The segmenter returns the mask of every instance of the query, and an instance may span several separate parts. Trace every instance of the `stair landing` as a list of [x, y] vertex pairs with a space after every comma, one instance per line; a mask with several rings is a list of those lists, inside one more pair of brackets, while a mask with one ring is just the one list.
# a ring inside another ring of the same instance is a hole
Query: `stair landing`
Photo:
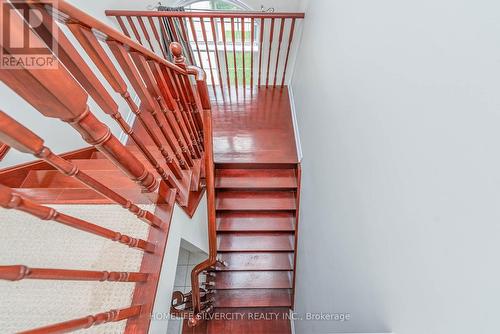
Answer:
[[214, 157], [215, 163], [287, 163], [294, 164], [298, 163], [288, 90], [286, 86], [273, 88], [257, 87], [252, 90], [239, 91], [237, 98], [233, 93], [230, 101], [227, 96], [224, 102], [221, 98], [212, 100], [213, 134], [214, 140]]

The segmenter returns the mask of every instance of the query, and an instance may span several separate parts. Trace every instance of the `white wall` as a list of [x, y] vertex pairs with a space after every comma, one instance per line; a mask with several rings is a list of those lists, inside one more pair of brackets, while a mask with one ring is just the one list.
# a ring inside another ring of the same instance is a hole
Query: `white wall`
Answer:
[[176, 275], [176, 269], [178, 262], [181, 246], [193, 252], [201, 252], [208, 253], [207, 205], [206, 198], [206, 194], [202, 199], [193, 217], [189, 218], [179, 207], [175, 207], [170, 226], [167, 244], [160, 275], [160, 281], [158, 287], [149, 334], [167, 333], [168, 323], [168, 315], [170, 311], [171, 298], [174, 287]]
[[309, 2], [293, 84], [304, 157], [299, 243], [296, 312], [350, 312], [352, 319], [345, 323], [296, 321], [296, 333], [391, 331], [404, 334], [483, 333], [500, 333], [497, 311], [500, 298], [498, 255], [500, 251], [500, 158], [498, 147], [500, 140], [500, 26], [498, 1], [433, 0], [413, 1], [387, 0], [315, 0]]

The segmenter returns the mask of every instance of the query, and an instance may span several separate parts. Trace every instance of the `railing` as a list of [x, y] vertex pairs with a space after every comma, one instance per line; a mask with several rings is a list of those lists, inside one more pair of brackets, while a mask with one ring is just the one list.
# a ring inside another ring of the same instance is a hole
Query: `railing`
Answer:
[[[64, 1], [33, 0], [24, 2], [1, 2], [3, 13], [20, 16], [34, 9], [41, 15], [41, 24], [34, 27], [28, 25], [29, 20], [6, 20], [5, 14], [0, 18], [3, 28], [8, 27], [11, 39], [22, 41], [26, 39], [48, 54], [53, 51], [53, 65], [49, 68], [33, 68], [24, 63], [15, 68], [1, 67], [0, 79], [44, 116], [60, 120], [72, 126], [86, 142], [95, 147], [147, 193], [158, 192], [160, 206], [172, 207], [172, 200], [182, 201], [182, 188], [192, 169], [200, 165], [200, 159], [204, 158], [208, 197], [210, 230], [214, 231], [210, 244], [210, 262], [215, 253], [215, 230], [211, 112], [206, 80], [203, 70], [195, 66], [186, 66], [181, 56], [182, 50], [179, 45], [171, 44], [176, 65], [166, 60]], [[15, 280], [24, 278], [74, 280], [106, 280], [116, 282], [137, 282], [131, 306], [29, 331], [29, 333], [59, 333], [85, 328], [107, 322], [128, 319], [126, 332], [147, 332], [168, 232], [167, 214], [157, 215], [139, 208], [133, 201], [114, 189], [110, 189], [46, 147], [42, 139], [5, 113], [0, 112], [0, 140], [14, 149], [30, 154], [44, 160], [65, 175], [75, 178], [151, 225], [148, 240], [137, 239], [66, 214], [37, 203], [4, 186], [0, 186], [0, 206], [24, 211], [43, 220], [49, 220], [142, 250], [144, 254], [140, 272], [105, 272], [44, 268], [30, 268], [17, 264], [0, 266], [0, 279]], [[146, 167], [136, 156], [113, 135], [108, 127], [95, 116], [88, 103], [89, 97], [93, 99], [99, 108], [116, 122], [138, 148], [151, 168]], [[133, 128], [123, 119], [114, 96], [120, 96], [142, 125], [155, 147], [148, 146], [142, 137], [135, 134]], [[15, 57], [17, 50], [2, 38], [0, 42], [4, 56]], [[200, 306], [200, 297], [194, 294], [192, 317], [210, 306]], [[74, 45], [65, 33], [71, 33], [80, 45]], [[135, 93], [141, 101], [139, 107], [132, 98]], [[160, 153], [163, 161], [158, 161], [155, 149]], [[92, 62], [97, 71], [93, 71], [88, 62]], [[117, 93], [112, 95], [105, 86]]]
[[10, 147], [9, 146], [5, 144], [0, 142], [0, 161], [2, 161], [5, 157], [10, 149]]
[[120, 27], [125, 34], [159, 55], [167, 56], [168, 45], [172, 42], [178, 42], [187, 46], [184, 50], [187, 61], [191, 64], [199, 66], [207, 72], [208, 82], [212, 87], [214, 97], [231, 98], [233, 91], [237, 97], [241, 90], [245, 95], [248, 87], [251, 93], [254, 86], [282, 86], [289, 83], [287, 72], [294, 49], [294, 41], [297, 37], [297, 22], [304, 18], [304, 13], [220, 12], [183, 12], [107, 10], [106, 15], [115, 17]]

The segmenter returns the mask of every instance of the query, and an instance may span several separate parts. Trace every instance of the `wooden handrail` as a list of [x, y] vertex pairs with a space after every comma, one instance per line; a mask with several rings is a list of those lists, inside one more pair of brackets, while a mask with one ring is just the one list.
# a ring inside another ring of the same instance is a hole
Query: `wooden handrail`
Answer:
[[[33, 330], [25, 333], [55, 333], [71, 331], [105, 322], [128, 319], [126, 332], [146, 332], [148, 328], [168, 229], [168, 224], [162, 224], [161, 219], [170, 219], [174, 200], [187, 204], [191, 197], [189, 191], [198, 188], [202, 157], [205, 161], [205, 175], [209, 175], [210, 193], [209, 206], [214, 207], [212, 134], [204, 133], [211, 130], [210, 100], [205, 72], [195, 65], [175, 64], [164, 59], [169, 49], [164, 46], [160, 56], [123, 34], [89, 16], [63, 0], [28, 0], [22, 3], [6, 2], [1, 4], [22, 12], [26, 9], [39, 9], [43, 18], [43, 24], [35, 27], [29, 26], [28, 20], [10, 20], [10, 37], [19, 40], [28, 38], [49, 51], [53, 51], [54, 67], [33, 69], [23, 63], [20, 68], [0, 68], [0, 80], [45, 116], [63, 121], [75, 128], [85, 141], [94, 146], [146, 192], [159, 192], [155, 215], [141, 208], [79, 169], [75, 164], [55, 154], [46, 147], [42, 139], [0, 111], [0, 138], [16, 149], [39, 157], [66, 175], [78, 179], [94, 190], [113, 200], [157, 228], [150, 229], [147, 240], [137, 239], [41, 205], [4, 186], [0, 186], [0, 207], [24, 211], [41, 219], [55, 222], [145, 251], [140, 273], [44, 268], [30, 268], [22, 265], [0, 266], [0, 278], [9, 280], [28, 279], [97, 280], [140, 282], [136, 287], [131, 307], [99, 314]], [[133, 149], [120, 143], [107, 126], [97, 118], [89, 106], [90, 97], [102, 111], [111, 117], [136, 145], [154, 170], [148, 168], [135, 155]], [[120, 114], [115, 94], [110, 94], [109, 89], [120, 95], [137, 118], [150, 138], [139, 136]], [[151, 46], [160, 39], [159, 30], [150, 34], [146, 25], [154, 20], [141, 18], [130, 32], [139, 41]], [[195, 294], [198, 311], [193, 316], [210, 311], [213, 302], [203, 295]], [[211, 257], [216, 255], [215, 218], [210, 218]], [[3, 54], [13, 56], [14, 52], [4, 40], [0, 40]], [[68, 31], [51, 24], [67, 25]], [[161, 156], [154, 154], [151, 148], [160, 150]], [[67, 34], [73, 34], [80, 47]], [[146, 146], [149, 138], [155, 146]], [[140, 103], [131, 97], [136, 93]], [[87, 58], [96, 66], [89, 66]]]
[[215, 173], [213, 155], [212, 121], [211, 108], [207, 84], [205, 78], [205, 73], [202, 69], [195, 67], [187, 67], [185, 64], [185, 58], [182, 56], [181, 47], [178, 43], [171, 43], [171, 51], [174, 56], [176, 64], [187, 69], [187, 71], [195, 76], [196, 80], [196, 86], [199, 98], [199, 102], [203, 111], [203, 127], [205, 154], [205, 167], [207, 199], [208, 231], [209, 250], [208, 259], [197, 265], [193, 269], [191, 273], [192, 301], [193, 317], [189, 319], [189, 325], [194, 327], [198, 323], [202, 309], [199, 281], [199, 275], [205, 270], [216, 264], [217, 258], [216, 220], [215, 201]]
[[7, 145], [7, 144], [0, 142], [0, 161], [2, 161], [5, 157], [9, 151], [10, 150], [10, 146]]
[[290, 12], [259, 12], [245, 11], [241, 12], [237, 11], [228, 12], [222, 11], [217, 11], [213, 12], [203, 11], [182, 12], [176, 11], [145, 11], [123, 10], [106, 10], [105, 13], [107, 16], [140, 17], [138, 16], [151, 17], [190, 17], [195, 18], [199, 17], [210, 18], [246, 18], [250, 17], [259, 18], [297, 18], [302, 19], [306, 16], [304, 13]]
[[[0, 79], [8, 86], [27, 101], [36, 109], [45, 116], [59, 119], [69, 124], [79, 132], [84, 140], [97, 148], [125, 172], [130, 178], [138, 183], [147, 191], [152, 192], [158, 188], [158, 183], [154, 176], [148, 171], [141, 162], [124, 147], [105, 124], [99, 121], [91, 111], [87, 103], [88, 95], [59, 61], [54, 59], [55, 69], [35, 69], [27, 67], [20, 69], [3, 68], [0, 72]], [[9, 28], [12, 36], [16, 36], [20, 40], [24, 38], [25, 33], [29, 34], [29, 38], [36, 41], [40, 39], [32, 31], [28, 29], [25, 22], [13, 20]], [[10, 45], [5, 45], [4, 41], [0, 41], [5, 53], [11, 54]]]
[[0, 110], [0, 139], [21, 152], [29, 153], [45, 161], [67, 176], [74, 177], [101, 194], [119, 204], [142, 220], [151, 225], [158, 227], [162, 225], [161, 219], [150, 212], [142, 209], [116, 192], [82, 171], [76, 165], [52, 152], [48, 147], [44, 146], [44, 140]]
[[104, 41], [112, 40], [126, 46], [128, 50], [138, 52], [145, 55], [149, 59], [153, 59], [175, 71], [181, 74], [187, 74], [185, 71], [168, 61], [160, 57], [154, 53], [113, 28], [109, 26], [80, 10], [66, 1], [64, 0], [58, 0], [54, 9], [54, 0], [27, 0], [26, 3], [37, 5], [44, 6], [53, 11], [54, 11], [53, 16], [63, 23], [77, 23], [90, 28], [95, 32], [97, 37]]
[[135, 238], [120, 233], [94, 224], [72, 216], [61, 213], [54, 209], [46, 206], [41, 205], [22, 196], [16, 193], [10, 188], [0, 184], [0, 206], [6, 209], [16, 209], [30, 214], [42, 220], [51, 220], [68, 226], [80, 230], [114, 241], [127, 245], [133, 248], [137, 248], [149, 252], [154, 252], [156, 246], [144, 240]]
[[78, 270], [43, 268], [32, 268], [22, 265], [12, 265], [8, 266], [0, 266], [0, 279], [4, 280], [15, 281], [26, 279], [59, 280], [97, 281], [122, 282], [143, 282], [147, 280], [149, 274], [138, 272], [126, 272]]
[[101, 313], [81, 318], [59, 323], [36, 329], [20, 332], [17, 334], [42, 334], [65, 333], [78, 330], [79, 329], [86, 329], [98, 325], [110, 322], [115, 322], [137, 317], [141, 311], [141, 305], [137, 305], [129, 307]]
[[[254, 84], [276, 87], [278, 85], [284, 86], [287, 82], [286, 76], [290, 58], [294, 52], [291, 52], [298, 20], [304, 19], [305, 13], [283, 13], [204, 11], [183, 12], [175, 11], [148, 11], [106, 10], [106, 15], [116, 18], [123, 32], [128, 34], [128, 30], [137, 31], [139, 26], [144, 35], [148, 36], [148, 30], [153, 34], [161, 31], [163, 35], [156, 38], [158, 48], [149, 39], [147, 46], [139, 34], [133, 34], [138, 43], [158, 54], [164, 54], [164, 45], [172, 42], [188, 42], [193, 52], [187, 52], [191, 64], [196, 65], [205, 70], [209, 76], [209, 83], [213, 92], [213, 98], [217, 100], [220, 95], [225, 102], [227, 94], [231, 98], [234, 91], [238, 99], [241, 90], [246, 95], [247, 87], [253, 88]], [[173, 27], [171, 35], [166, 33], [167, 27]], [[146, 19], [150, 23], [149, 28], [143, 24]], [[158, 22], [160, 29], [156, 28], [153, 19]], [[223, 62], [219, 56], [219, 49], [223, 54]], [[179, 26], [181, 31], [176, 32], [175, 26]], [[258, 68], [254, 68], [254, 64], [258, 64]], [[216, 89], [217, 84], [222, 90]], [[258, 56], [258, 63], [254, 60]], [[254, 89], [249, 89], [252, 94]], [[222, 95], [218, 94], [221, 90]]]

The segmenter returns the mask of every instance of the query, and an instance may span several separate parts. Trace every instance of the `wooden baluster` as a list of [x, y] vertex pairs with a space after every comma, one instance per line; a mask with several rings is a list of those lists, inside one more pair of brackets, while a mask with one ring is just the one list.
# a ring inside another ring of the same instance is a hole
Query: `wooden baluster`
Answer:
[[[203, 147], [202, 141], [203, 133], [203, 123], [201, 119], [201, 115], [199, 114], [194, 95], [191, 89], [191, 84], [188, 77], [184, 76], [178, 75], [181, 90], [185, 97], [187, 106], [186, 110], [192, 112], [187, 114], [189, 118], [191, 118], [190, 122], [192, 122], [193, 130], [196, 129], [198, 134], [196, 135], [199, 147]], [[170, 51], [174, 56], [174, 60], [175, 64], [184, 69], [186, 69], [185, 59], [182, 55], [182, 48], [180, 44], [176, 43], [172, 43], [170, 47]]]
[[214, 22], [214, 18], [212, 17], [211, 16], [210, 20], [212, 35], [212, 39], [213, 37], [215, 51], [216, 61], [219, 79], [219, 84], [221, 88], [221, 94], [224, 101], [225, 97], [223, 85], [223, 80], [221, 70], [221, 66], [219, 56], [217, 39], [216, 30], [216, 26]]
[[[188, 36], [187, 29], [185, 21], [185, 19], [181, 17], [179, 17], [179, 23], [181, 28], [181, 32], [185, 41], [189, 44], [190, 42], [190, 40]], [[187, 52], [187, 56], [189, 57], [189, 63], [194, 65], [196, 63], [194, 57], [193, 59], [194, 55], [192, 52]]]
[[243, 85], [243, 91], [245, 95], [246, 87], [246, 76], [245, 58], [245, 18], [241, 18], [242, 23], [241, 25], [241, 29], [242, 57], [242, 65], [243, 69], [242, 78], [243, 82], [242, 87]]
[[255, 25], [255, 21], [253, 17], [251, 19], [251, 77], [250, 81], [251, 91], [253, 94], [254, 78], [254, 45]]
[[163, 105], [162, 109], [171, 129], [176, 139], [184, 157], [188, 166], [191, 167], [193, 166], [193, 162], [191, 157], [191, 153], [188, 149], [185, 139], [182, 135], [182, 131], [180, 129], [181, 125], [179, 123], [177, 117], [173, 113], [176, 107], [175, 102], [170, 94], [170, 91], [159, 65], [156, 61], [147, 61], [151, 71], [153, 74], [157, 84], [158, 84], [157, 90], [159, 95], [159, 102]]
[[192, 17], [189, 17], [189, 21], [194, 42], [195, 42], [197, 52], [199, 61], [199, 65], [203, 70], [204, 68], [203, 63], [199, 46], [197, 38], [197, 34], [195, 29]]
[[230, 81], [229, 68], [227, 50], [226, 34], [224, 20], [226, 20], [222, 17], [220, 18], [221, 26], [221, 32], [223, 41], [224, 51], [225, 60], [226, 74], [227, 83], [228, 87], [229, 97], [231, 100], [231, 86]]
[[141, 16], [136, 16], [137, 21], [138, 19], [139, 25], [140, 27], [143, 34], [143, 35], [148, 43], [148, 44], [150, 47], [151, 51], [155, 52], [155, 50], [151, 42], [151, 40], [149, 34], [143, 21]]
[[[35, 69], [31, 68], [19, 69], [3, 69], [0, 73], [0, 79], [41, 113], [46, 116], [59, 119], [73, 126], [82, 136], [85, 141], [97, 148], [102, 152], [118, 166], [133, 180], [139, 183], [145, 190], [150, 192], [157, 189], [158, 183], [154, 176], [148, 172], [142, 163], [123, 146], [106, 125], [99, 121], [92, 113], [87, 104], [88, 96], [58, 60], [54, 59], [55, 69]], [[11, 36], [16, 36], [21, 40], [25, 33], [34, 41], [38, 41], [41, 46], [45, 44], [30, 30], [23, 27], [26, 23], [17, 20], [10, 25]], [[10, 53], [10, 46], [2, 45], [5, 53]]]
[[58, 280], [92, 281], [126, 282], [145, 282], [148, 277], [148, 273], [136, 272], [126, 272], [78, 270], [57, 269], [47, 268], [32, 268], [22, 265], [11, 265], [7, 266], [0, 266], [0, 280], [17, 281], [27, 279]]
[[265, 25], [264, 27], [265, 22], [264, 18], [261, 18], [260, 21], [260, 29], [259, 48], [259, 59], [258, 78], [258, 86], [262, 85], [261, 84], [262, 65], [263, 47], [263, 43], [264, 31]]
[[53, 153], [48, 147], [44, 146], [44, 141], [34, 133], [13, 119], [1, 110], [0, 112], [0, 139], [7, 143], [18, 151], [31, 154], [40, 159], [44, 160], [66, 176], [74, 177], [101, 194], [119, 204], [142, 220], [151, 225], [158, 227], [162, 225], [162, 220], [150, 212], [142, 209], [111, 189], [82, 171], [74, 164]]
[[285, 18], [282, 18], [280, 27], [278, 43], [277, 50], [276, 63], [275, 67], [274, 78], [273, 87], [276, 87], [277, 75], [279, 64], [280, 53], [282, 40], [283, 38], [283, 32], [284, 28]]
[[197, 140], [197, 136], [189, 117], [189, 110], [190, 106], [185, 100], [185, 95], [180, 86], [179, 79], [177, 75], [172, 73], [170, 69], [163, 68], [164, 74], [167, 74], [174, 87], [172, 91], [176, 95], [174, 97], [180, 109], [181, 116], [183, 120], [190, 137], [192, 146], [195, 154], [195, 158], [201, 158], [201, 151]]
[[191, 83], [188, 77], [182, 75], [178, 75], [179, 81], [182, 88], [181, 88], [184, 93], [186, 97], [186, 100], [188, 104], [187, 114], [191, 121], [193, 125], [193, 129], [196, 129], [195, 136], [197, 138], [198, 146], [203, 148], [203, 140], [202, 142], [203, 134], [203, 126], [201, 116], [199, 112], [198, 113], [198, 108], [196, 104], [196, 100], [192, 90], [191, 89]]
[[[137, 117], [149, 136], [153, 141], [163, 155], [168, 155], [163, 148], [162, 144], [143, 117], [142, 113], [135, 104], [129, 94], [127, 86], [125, 82], [114, 66], [111, 60], [93, 33], [89, 29], [78, 24], [68, 24], [69, 29], [80, 43], [101, 73], [106, 79], [115, 92], [121, 95], [129, 106], [131, 110]], [[167, 186], [171, 188], [175, 187], [175, 185], [169, 176], [144, 144], [123, 119], [119, 117], [118, 121], [124, 131], [129, 135], [139, 148], [143, 154], [155, 169]], [[72, 55], [70, 59], [76, 59], [77, 55]], [[86, 73], [83, 77], [90, 77]], [[83, 69], [83, 66], [76, 66]]]
[[217, 98], [216, 87], [213, 73], [211, 57], [210, 56], [209, 44], [208, 43], [206, 29], [205, 25], [205, 21], [203, 17], [200, 17], [200, 21], [203, 39], [205, 44], [208, 60], [210, 72], [212, 86], [215, 98]]
[[[115, 58], [120, 65], [123, 71], [128, 78], [131, 84], [141, 100], [143, 110], [146, 110], [157, 118], [155, 103], [146, 88], [135, 66], [123, 46], [115, 41], [108, 41], [107, 43]], [[183, 176], [180, 168], [162, 145], [160, 141], [155, 134], [152, 137], [156, 145], [160, 150], [169, 168], [177, 179], [181, 179]]]
[[121, 16], [116, 16], [116, 18], [120, 27], [121, 28], [123, 33], [129, 38], [130, 38], [130, 35], [123, 21]]
[[177, 82], [180, 88], [179, 88], [182, 95], [185, 106], [184, 110], [186, 117], [188, 120], [192, 129], [197, 146], [200, 152], [199, 153], [201, 158], [202, 145], [201, 140], [202, 137], [200, 132], [199, 125], [195, 120], [196, 116], [194, 116], [196, 109], [194, 109], [191, 98], [191, 93], [188, 89], [186, 85], [185, 79], [188, 79], [178, 74], [177, 78]]
[[286, 55], [284, 68], [282, 76], [281, 86], [284, 86], [285, 83], [286, 73], [288, 62], [290, 51], [293, 39], [295, 26], [296, 20], [295, 16], [292, 20], [289, 35], [287, 51]]
[[195, 326], [199, 319], [195, 316], [202, 311], [201, 299], [199, 284], [199, 276], [203, 271], [212, 266], [217, 262], [216, 212], [215, 209], [215, 183], [214, 178], [215, 176], [213, 155], [212, 118], [210, 102], [206, 83], [203, 79], [203, 75], [199, 75], [197, 79], [197, 87], [201, 105], [203, 109], [203, 124], [205, 155], [205, 167], [207, 198], [208, 230], [209, 252], [208, 259], [194, 267], [191, 273], [192, 295], [193, 310], [195, 315], [190, 321], [190, 326]]
[[136, 66], [141, 76], [146, 87], [146, 89], [149, 94], [155, 101], [151, 114], [152, 114], [159, 128], [176, 158], [181, 169], [188, 169], [188, 167], [182, 156], [182, 152], [175, 141], [171, 138], [173, 131], [170, 127], [169, 122], [165, 123], [164, 119], [160, 116], [162, 113], [166, 113], [166, 108], [161, 97], [161, 93], [159, 92], [157, 84], [153, 75], [143, 55], [136, 52], [131, 52], [130, 55]]
[[239, 93], [238, 88], [238, 78], [237, 67], [236, 54], [235, 35], [235, 29], [234, 18], [231, 18], [231, 35], [233, 51], [233, 60], [234, 68], [235, 80], [234, 84], [235, 84], [236, 95], [237, 97]]
[[21, 196], [21, 195], [14, 193], [12, 189], [6, 186], [0, 185], [0, 206], [6, 209], [14, 209], [28, 213], [42, 220], [48, 220], [60, 223], [70, 227], [96, 235], [110, 240], [118, 242], [133, 248], [137, 248], [150, 253], [154, 253], [155, 245], [144, 240], [131, 237], [109, 229], [99, 226], [78, 218], [61, 213], [52, 208], [38, 204]]
[[155, 24], [152, 17], [150, 16], [147, 17], [148, 21], [148, 22], [152, 30], [154, 36], [159, 46], [163, 56], [166, 59], [168, 59], [166, 51], [165, 51], [163, 43], [161, 42], [159, 34]]
[[140, 315], [141, 311], [141, 306], [139, 305], [130, 307], [106, 312], [81, 318], [59, 323], [36, 329], [21, 332], [17, 334], [47, 334], [64, 333], [74, 331], [81, 329], [86, 329], [98, 325], [110, 322], [116, 322], [136, 317]]
[[0, 141], [0, 161], [2, 161], [5, 157], [9, 151], [10, 150], [10, 146], [6, 145], [8, 144], [2, 143]]
[[[60, 60], [96, 102], [106, 114], [110, 115], [119, 125], [124, 132], [128, 134], [161, 176], [163, 181], [170, 185], [169, 177], [159, 165], [154, 157], [128, 124], [124, 120], [119, 112], [117, 105], [101, 83], [64, 34], [55, 24], [51, 24], [51, 18], [47, 12], [43, 11], [41, 13], [44, 18], [41, 23], [35, 30], [40, 37], [49, 45], [51, 45], [57, 53]], [[80, 42], [89, 56], [101, 71], [108, 63], [112, 66], [106, 54], [91, 31], [76, 24], [67, 25], [74, 35]], [[111, 86], [121, 86], [125, 84], [117, 72], [110, 74], [105, 71], [104, 76], [111, 79]], [[50, 29], [55, 29], [55, 35], [57, 38], [54, 42], [54, 32], [48, 29], [46, 25], [51, 25]]]
[[166, 17], [168, 23], [170, 27], [170, 31], [172, 32], [174, 41], [176, 42], [180, 42], [179, 36], [178, 36], [176, 27], [175, 25], [172, 17]]
[[133, 19], [131, 16], [127, 16], [126, 18], [128, 23], [131, 28], [133, 33], [136, 40], [139, 44], [143, 45], [143, 43], [139, 33], [136, 27], [134, 21], [133, 23]]
[[165, 42], [169, 40], [169, 35], [166, 30], [165, 25], [166, 20], [165, 19], [161, 17], [157, 17], [158, 23], [159, 21], [160, 30], [162, 34], [163, 38], [163, 44], [166, 50], [168, 47], [167, 42]]
[[176, 76], [172, 76], [171, 70], [164, 66], [159, 66], [168, 87], [168, 91], [169, 96], [172, 100], [172, 104], [174, 105], [174, 109], [172, 111], [182, 133], [185, 141], [187, 144], [191, 153], [191, 157], [195, 159], [199, 157], [196, 155], [194, 146], [198, 146], [197, 145], [196, 141], [191, 142], [193, 139], [190, 134], [187, 122], [184, 116], [184, 112], [183, 105], [179, 98], [179, 94], [177, 91]]
[[268, 87], [269, 81], [269, 77], [271, 61], [272, 45], [274, 34], [274, 29], [275, 17], [271, 18], [270, 34], [269, 37], [269, 47], [267, 63], [266, 85], [266, 89]]

